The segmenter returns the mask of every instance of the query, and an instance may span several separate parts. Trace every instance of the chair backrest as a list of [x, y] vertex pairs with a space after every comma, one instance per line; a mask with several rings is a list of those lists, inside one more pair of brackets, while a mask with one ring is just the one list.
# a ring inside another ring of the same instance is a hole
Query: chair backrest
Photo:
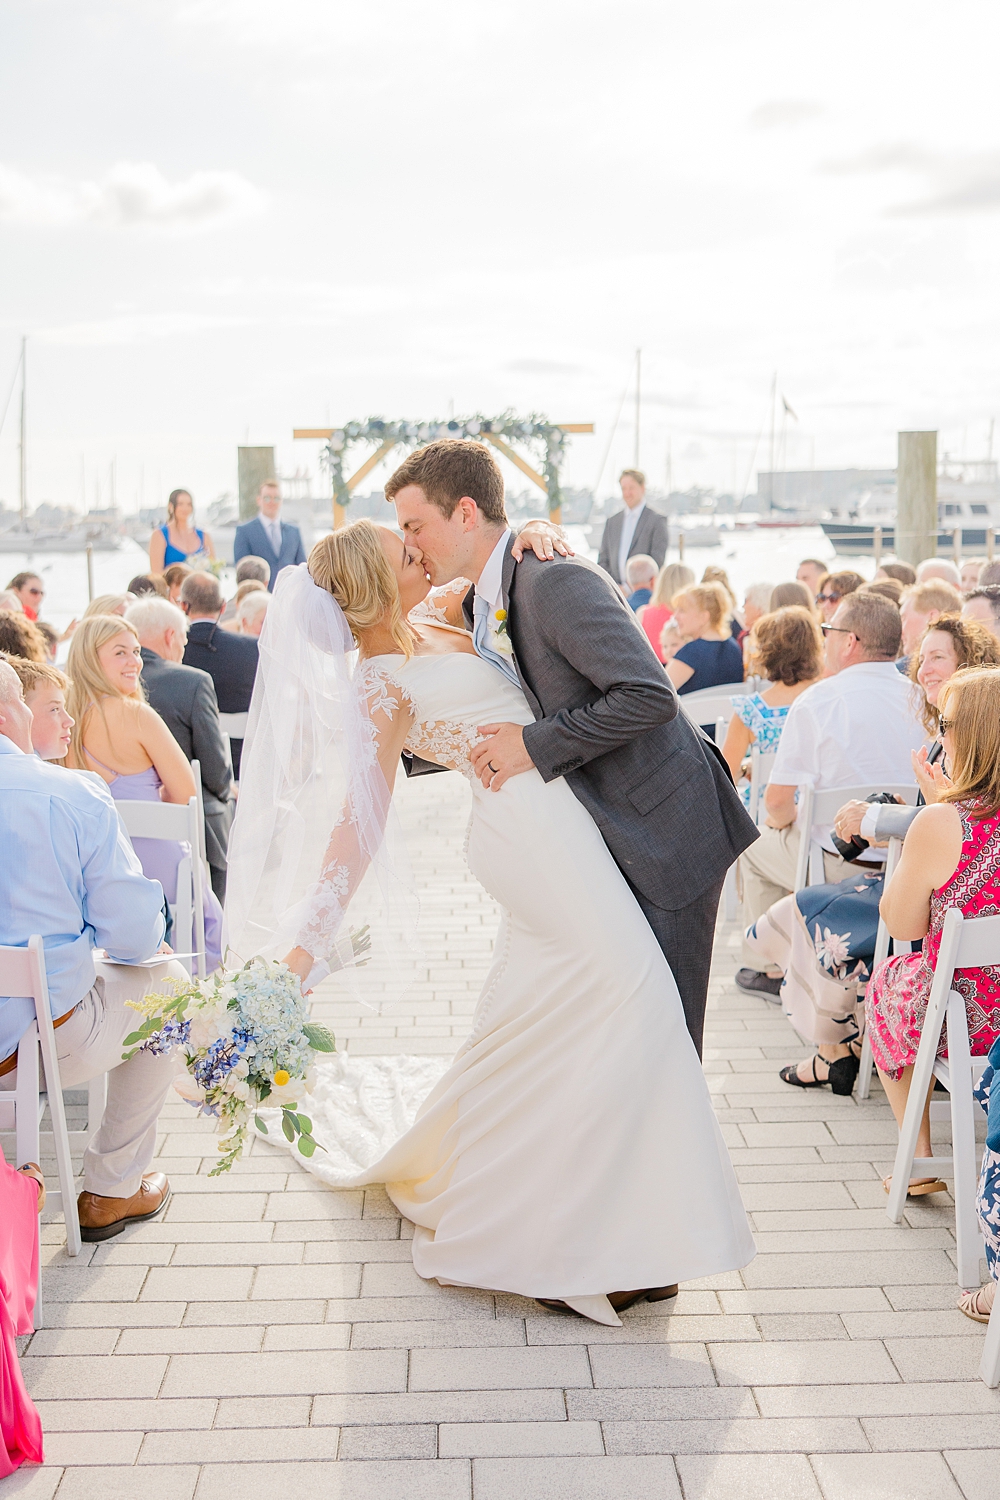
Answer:
[[230, 739], [242, 739], [246, 737], [249, 713], [219, 713], [220, 726], [223, 734], [227, 735]]
[[116, 806], [120, 821], [131, 838], [137, 837], [189, 842], [194, 850], [199, 849], [197, 796], [192, 796], [186, 804], [137, 801], [117, 801]]
[[989, 916], [965, 919], [956, 907], [946, 915], [955, 914], [955, 926], [959, 927], [958, 946], [954, 961], [954, 968], [976, 968], [1000, 965], [1000, 916]]
[[30, 937], [28, 947], [0, 946], [0, 996], [28, 997], [35, 1001], [36, 1009], [42, 1008], [46, 1015], [50, 1011], [42, 941], [41, 937]]
[[732, 694], [741, 690], [743, 684], [733, 684], [731, 690], [723, 691], [717, 688], [704, 689], [690, 694], [679, 696], [680, 706], [691, 722], [699, 726], [713, 724], [716, 743], [721, 745], [725, 738], [728, 725], [734, 711], [731, 700]]
[[777, 750], [762, 752], [755, 743], [751, 748], [751, 762], [749, 812], [754, 821], [758, 822], [763, 806], [763, 793], [770, 779], [777, 755]]
[[916, 785], [911, 783], [881, 783], [819, 790], [810, 787], [800, 788], [797, 823], [800, 833], [800, 838], [794, 889], [799, 890], [806, 885], [810, 868], [810, 857], [813, 852], [813, 831], [816, 826], [831, 824], [839, 808], [849, 801], [864, 801], [868, 796], [880, 792], [888, 792], [899, 797], [910, 806], [915, 804], [918, 792]]

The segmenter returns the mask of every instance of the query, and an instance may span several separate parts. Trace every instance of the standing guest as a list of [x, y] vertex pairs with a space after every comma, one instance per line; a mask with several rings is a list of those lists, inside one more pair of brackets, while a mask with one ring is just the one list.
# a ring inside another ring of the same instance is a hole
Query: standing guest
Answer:
[[815, 599], [820, 590], [821, 581], [828, 575], [829, 570], [827, 564], [815, 558], [804, 559], [799, 565], [796, 574], [796, 580], [804, 583], [809, 590], [812, 598]]
[[222, 733], [214, 685], [208, 674], [183, 663], [188, 624], [182, 611], [167, 601], [153, 598], [138, 601], [128, 612], [127, 621], [137, 632], [141, 649], [143, 683], [150, 705], [160, 715], [189, 762], [198, 760], [201, 772], [206, 833], [206, 852], [215, 896], [222, 902], [225, 895], [229, 833], [232, 821], [232, 769], [227, 737]]
[[636, 554], [628, 559], [626, 566], [626, 584], [625, 591], [627, 604], [636, 612], [650, 602], [653, 588], [657, 579], [659, 568], [654, 558], [645, 554]]
[[[740, 857], [742, 884], [741, 925], [745, 933], [772, 905], [793, 891], [800, 837], [811, 834], [796, 827], [796, 790], [810, 784], [818, 790], [862, 784], [906, 784], [913, 781], [911, 753], [922, 744], [923, 731], [915, 713], [911, 685], [895, 670], [901, 632], [899, 611], [881, 596], [853, 592], [840, 604], [832, 622], [824, 626], [827, 677], [802, 693], [789, 710], [765, 798], [767, 817], [759, 840]], [[736, 984], [743, 992], [779, 996], [782, 976], [759, 967], [759, 954], [745, 938]], [[822, 848], [827, 882], [842, 879], [850, 872], [832, 844], [828, 828], [816, 830]]]
[[236, 566], [236, 595], [228, 602], [221, 618], [223, 625], [233, 629], [237, 605], [241, 597], [240, 588], [244, 583], [253, 582], [259, 583], [266, 591], [270, 576], [270, 565], [263, 559], [249, 555], [241, 559]]
[[622, 587], [626, 581], [626, 565], [630, 557], [641, 554], [651, 555], [658, 566], [662, 566], [668, 549], [669, 534], [667, 519], [645, 505], [645, 476], [639, 469], [625, 469], [619, 479], [624, 508], [606, 520], [599, 551], [598, 564]]
[[267, 612], [272, 596], [263, 589], [248, 594], [240, 603], [237, 614], [237, 620], [240, 634], [258, 639], [263, 628]]
[[967, 594], [961, 610], [963, 618], [977, 620], [1000, 639], [1000, 584], [987, 584], [979, 586]]
[[667, 660], [662, 653], [661, 637], [664, 627], [673, 617], [671, 602], [676, 594], [695, 582], [695, 575], [692, 569], [681, 563], [668, 563], [661, 568], [649, 602], [637, 612], [637, 616], [661, 663]]
[[15, 592], [9, 590], [0, 593], [0, 611], [22, 615], [25, 613], [19, 597]]
[[[224, 631], [219, 623], [224, 603], [218, 582], [211, 574], [198, 573], [186, 579], [181, 592], [181, 606], [187, 615], [189, 630], [183, 660], [186, 665], [200, 668], [211, 676], [215, 687], [219, 711], [226, 714], [240, 714], [249, 711], [258, 661], [257, 639]], [[238, 782], [243, 740], [234, 738], [231, 742], [234, 774]]]
[[[139, 681], [143, 663], [136, 627], [116, 616], [94, 616], [82, 621], [72, 642], [67, 663], [71, 683], [66, 702], [74, 721], [67, 764], [73, 769], [96, 771], [108, 785], [114, 800], [185, 803], [196, 793], [194, 775], [181, 747], [160, 715], [145, 701]], [[146, 876], [159, 881], [170, 904], [176, 901], [177, 869], [188, 848], [181, 842], [136, 838], [132, 843]], [[210, 890], [205, 892], [205, 934], [210, 968], [218, 967], [221, 957], [221, 909]]]
[[[737, 785], [744, 772], [744, 761], [754, 744], [765, 754], [776, 751], [791, 704], [822, 675], [824, 654], [823, 638], [813, 612], [800, 607], [790, 607], [764, 615], [757, 620], [750, 635], [750, 666], [753, 671], [761, 673], [770, 685], [761, 692], [731, 698], [734, 711], [723, 747], [723, 754]], [[745, 804], [749, 806], [750, 784], [743, 791]]]
[[166, 568], [162, 576], [168, 591], [167, 596], [169, 602], [179, 605], [180, 591], [184, 581], [194, 570], [184, 563], [173, 563]]
[[[969, 919], [996, 912], [1000, 901], [1000, 668], [971, 668], [955, 673], [940, 695], [940, 729], [950, 780], [937, 795], [937, 804], [923, 808], [910, 826], [898, 865], [883, 894], [880, 910], [893, 939], [922, 940], [921, 951], [887, 958], [874, 970], [866, 995], [866, 1019], [873, 1058], [898, 1125], [902, 1124], [947, 910], [956, 905]], [[988, 1054], [1000, 1034], [1000, 977], [994, 967], [956, 971], [954, 988], [965, 997], [971, 1055]], [[928, 1098], [923, 1114], [915, 1155], [920, 1158], [932, 1156]], [[946, 1189], [943, 1181], [923, 1177], [910, 1180], [908, 1194], [916, 1197]], [[937, 1055], [947, 1056], [947, 1032], [943, 1030]], [[887, 1193], [892, 1179], [882, 1180]]]
[[169, 565], [179, 563], [202, 565], [214, 559], [215, 555], [210, 534], [194, 526], [194, 505], [190, 492], [177, 488], [168, 497], [166, 522], [152, 533], [149, 545], [150, 571], [154, 574], [163, 574]]
[[896, 579], [906, 588], [916, 583], [917, 579], [916, 571], [911, 565], [897, 561], [881, 564], [875, 575], [876, 580], [880, 578]]
[[988, 562], [981, 568], [977, 582], [977, 586], [986, 586], [1000, 584], [1000, 560]]
[[165, 598], [169, 598], [169, 587], [162, 575], [142, 574], [135, 576], [128, 585], [128, 592], [136, 598], [148, 595], [152, 595]]
[[[81, 1236], [86, 1243], [105, 1241], [132, 1223], [151, 1219], [166, 1205], [171, 1191], [163, 1173], [151, 1173], [158, 1115], [177, 1068], [173, 1056], [144, 1051], [123, 1062], [124, 1038], [136, 1028], [135, 1003], [166, 980], [185, 981], [182, 965], [166, 958], [161, 966], [139, 967], [160, 951], [164, 935], [162, 886], [144, 876], [118, 820], [112, 798], [97, 777], [68, 775], [31, 754], [30, 718], [16, 673], [0, 662], [0, 847], [0, 945], [25, 947], [31, 935], [41, 934], [62, 1087], [73, 1088], [108, 1073], [108, 1102], [100, 1127], [88, 1144], [83, 1159], [84, 1189], [78, 1201]], [[17, 1087], [17, 1042], [34, 1017], [31, 999], [0, 997], [0, 1091]], [[93, 622], [83, 623], [70, 651], [94, 635]], [[113, 962], [94, 962], [94, 947], [99, 945]]]
[[19, 678], [24, 700], [31, 713], [30, 739], [33, 752], [45, 761], [62, 762], [69, 749], [73, 720], [66, 708], [65, 697], [69, 684], [64, 674], [51, 665], [37, 663], [14, 657], [6, 659]]
[[987, 558], [971, 558], [963, 561], [960, 571], [960, 591], [965, 592], [976, 587], [979, 582], [981, 569], [987, 565]]
[[814, 595], [806, 584], [800, 580], [789, 580], [775, 586], [770, 597], [768, 612], [773, 612], [779, 609], [789, 607], [804, 607], [818, 619], [818, 609]]
[[45, 591], [43, 582], [39, 575], [31, 572], [22, 572], [15, 575], [7, 585], [7, 591], [15, 593], [20, 601], [23, 610], [28, 619], [33, 622], [37, 620]]
[[865, 582], [861, 576], [852, 570], [844, 570], [839, 572], [825, 574], [821, 580], [816, 596], [816, 600], [823, 622], [829, 623], [836, 613], [841, 601], [860, 587]]
[[37, 1298], [39, 1270], [39, 1241], [37, 1220], [45, 1201], [45, 1181], [36, 1163], [29, 1163], [16, 1170], [8, 1164], [0, 1149], [0, 1479], [11, 1476], [23, 1463], [40, 1464], [44, 1462], [41, 1419], [26, 1389], [18, 1358], [16, 1338], [33, 1333], [33, 1314]]
[[23, 615], [0, 612], [0, 651], [35, 662], [44, 662], [48, 656], [45, 638], [35, 625]]
[[127, 609], [135, 600], [131, 592], [117, 594], [105, 594], [97, 596], [89, 603], [84, 613], [84, 619], [98, 615], [106, 615], [115, 614], [123, 617]]
[[[676, 595], [673, 601], [674, 621], [685, 640], [666, 665], [667, 674], [680, 696], [703, 689], [743, 681], [743, 652], [729, 630], [729, 599], [724, 589], [718, 581], [693, 585]], [[710, 738], [714, 739], [715, 727], [703, 726]]]
[[298, 565], [306, 560], [301, 536], [297, 527], [280, 519], [282, 499], [278, 480], [267, 480], [260, 486], [256, 499], [258, 517], [237, 526], [234, 541], [234, 561], [238, 564], [244, 557], [253, 556], [267, 561], [270, 571], [266, 586], [272, 592], [278, 573], [285, 567]]
[[946, 559], [936, 557], [925, 560], [918, 565], [916, 571], [916, 581], [920, 583], [936, 580], [942, 580], [952, 585], [957, 591], [960, 587], [960, 572], [954, 563]]
[[908, 672], [911, 657], [929, 624], [945, 615], [958, 614], [962, 607], [961, 597], [951, 585], [941, 580], [932, 580], [912, 586], [904, 592], [900, 604], [902, 634], [901, 645], [903, 653], [897, 667], [903, 674]]

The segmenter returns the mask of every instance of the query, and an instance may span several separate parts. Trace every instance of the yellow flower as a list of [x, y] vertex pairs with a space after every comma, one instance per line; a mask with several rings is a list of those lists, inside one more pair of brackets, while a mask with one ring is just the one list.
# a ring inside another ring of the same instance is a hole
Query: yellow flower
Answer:
[[276, 1086], [281, 1087], [287, 1085], [290, 1079], [289, 1073], [283, 1069], [278, 1069], [274, 1075], [273, 1081]]
[[495, 619], [499, 622], [504, 622], [507, 618], [507, 611], [503, 609], [500, 609], [495, 612]]

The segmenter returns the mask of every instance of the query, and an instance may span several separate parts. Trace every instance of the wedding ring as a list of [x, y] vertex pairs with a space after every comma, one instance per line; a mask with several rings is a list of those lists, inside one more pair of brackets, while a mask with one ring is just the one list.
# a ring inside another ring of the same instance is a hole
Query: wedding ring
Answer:
[[487, 762], [488, 769], [495, 774], [498, 774], [497, 768], [492, 765], [492, 762]]

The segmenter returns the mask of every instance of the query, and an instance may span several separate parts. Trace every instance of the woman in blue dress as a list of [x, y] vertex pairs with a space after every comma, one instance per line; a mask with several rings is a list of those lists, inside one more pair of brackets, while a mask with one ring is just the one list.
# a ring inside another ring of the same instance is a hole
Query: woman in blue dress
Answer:
[[174, 490], [168, 498], [166, 523], [153, 532], [149, 545], [150, 570], [153, 575], [161, 575], [166, 567], [174, 563], [184, 563], [197, 568], [215, 559], [214, 547], [209, 533], [195, 527], [193, 499], [187, 490]]
[[704, 689], [744, 681], [742, 651], [730, 632], [731, 612], [728, 594], [719, 582], [712, 581], [685, 588], [673, 600], [674, 622], [685, 640], [666, 665], [668, 675], [680, 696]]

